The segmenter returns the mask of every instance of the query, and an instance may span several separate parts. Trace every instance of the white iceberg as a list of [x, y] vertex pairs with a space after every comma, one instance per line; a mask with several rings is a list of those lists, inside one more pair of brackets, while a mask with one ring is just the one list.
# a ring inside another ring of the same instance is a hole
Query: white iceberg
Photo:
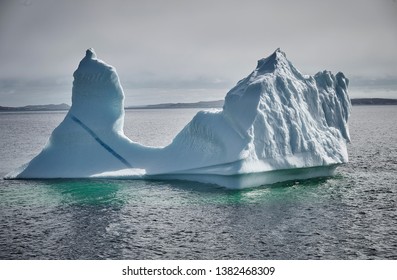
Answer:
[[269, 57], [259, 60], [256, 69], [227, 93], [223, 110], [200, 111], [183, 129], [168, 146], [161, 148], [143, 146], [128, 139], [123, 133], [124, 111], [124, 94], [115, 69], [97, 58], [93, 50], [89, 49], [74, 74], [72, 105], [63, 122], [55, 129], [41, 153], [24, 166], [7, 175], [7, 179], [80, 178], [97, 177], [135, 179], [178, 179], [212, 183], [231, 188], [253, 187], [282, 181], [332, 175], [337, 165], [348, 162], [346, 144], [349, 140], [348, 121], [351, 105], [347, 92], [348, 79], [341, 73], [334, 75], [327, 71], [320, 72], [313, 76], [302, 75], [287, 59], [284, 53], [278, 49]]

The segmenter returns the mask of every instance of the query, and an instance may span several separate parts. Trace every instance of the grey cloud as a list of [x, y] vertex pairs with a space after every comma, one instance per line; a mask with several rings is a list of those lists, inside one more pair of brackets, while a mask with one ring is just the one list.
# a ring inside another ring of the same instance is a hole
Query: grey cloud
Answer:
[[[0, 5], [0, 79], [43, 80], [55, 76], [70, 81], [73, 73], [87, 48], [95, 47], [99, 58], [116, 67], [124, 86], [134, 88], [205, 88], [229, 87], [252, 71], [257, 60], [270, 54], [278, 47], [282, 48], [295, 66], [305, 74], [313, 74], [320, 70], [343, 71], [347, 77], [360, 76], [367, 79], [376, 76], [397, 76], [397, 34], [394, 29], [397, 24], [397, 5], [390, 0], [314, 1], [295, 1], [291, 0], [269, 1], [258, 0], [240, 1], [227, 0], [210, 1], [144, 0], [126, 1], [118, 0], [110, 1], [88, 0], [77, 1], [63, 0], [31, 0], [29, 5], [22, 5], [25, 1], [4, 0]], [[217, 79], [224, 81], [218, 85], [214, 83]], [[149, 78], [143, 73], [152, 73]], [[1, 93], [0, 104], [4, 102]]]
[[352, 77], [351, 79], [350, 77], [350, 82], [349, 86], [352, 88], [358, 88], [370, 90], [382, 90], [397, 91], [397, 77], [382, 77], [378, 78], [358, 77]]
[[72, 83], [62, 78], [46, 78], [34, 80], [19, 79], [0, 79], [0, 86], [1, 106], [10, 106], [31, 105], [53, 103], [66, 103], [70, 104]]
[[199, 77], [195, 79], [178, 80], [174, 79], [159, 80], [147, 79], [137, 80], [122, 82], [123, 87], [127, 88], [136, 89], [154, 88], [161, 89], [222, 89], [230, 87], [233, 83], [225, 80], [214, 78], [203, 77]]
[[24, 88], [34, 89], [51, 88], [57, 87], [58, 88], [71, 88], [71, 82], [67, 81], [62, 78], [52, 78], [48, 79], [48, 78], [28, 80], [24, 79], [17, 79], [13, 78], [15, 79], [0, 79], [0, 90], [8, 90], [14, 89], [16, 90]]

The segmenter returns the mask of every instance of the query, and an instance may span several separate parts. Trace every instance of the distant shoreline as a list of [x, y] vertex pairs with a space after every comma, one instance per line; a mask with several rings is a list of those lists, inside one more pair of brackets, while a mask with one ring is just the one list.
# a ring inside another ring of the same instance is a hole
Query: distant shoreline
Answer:
[[224, 101], [225, 100], [218, 100], [216, 101], [203, 101], [192, 103], [168, 103], [151, 105], [137, 106], [130, 106], [124, 108], [126, 109], [169, 109], [190, 108], [219, 108], [223, 107]]
[[397, 105], [397, 99], [376, 98], [375, 98], [353, 98], [355, 99], [351, 99], [352, 105]]
[[30, 105], [19, 107], [6, 107], [0, 106], [0, 112], [20, 112], [39, 111], [66, 111], [70, 109], [70, 105], [63, 103], [61, 104], [57, 104], [37, 105]]
[[[169, 103], [149, 105], [137, 106], [129, 106], [125, 107], [126, 110], [143, 109], [181, 109], [194, 108], [201, 109], [218, 108], [222, 108], [224, 100], [218, 100], [214, 101], [203, 101], [192, 103]], [[61, 104], [35, 105], [30, 105], [19, 107], [6, 107], [0, 106], [0, 112], [19, 112], [42, 111], [66, 111], [70, 109], [70, 105], [63, 103]], [[355, 98], [351, 99], [352, 105], [356, 106], [365, 105], [397, 105], [397, 99], [375, 98]]]

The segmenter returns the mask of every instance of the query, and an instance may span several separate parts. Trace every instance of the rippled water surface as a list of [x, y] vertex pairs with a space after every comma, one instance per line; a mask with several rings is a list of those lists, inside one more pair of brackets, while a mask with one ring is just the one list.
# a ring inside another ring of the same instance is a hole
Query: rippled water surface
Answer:
[[[283, 183], [238, 191], [197, 183], [177, 181], [87, 180], [0, 181], [0, 259], [397, 259], [397, 106], [358, 106], [353, 108], [350, 126], [352, 142], [349, 146], [350, 163], [338, 168], [336, 177]], [[41, 150], [51, 132], [64, 119], [65, 113], [0, 113], [0, 173], [1, 177], [13, 169], [28, 161]], [[149, 145], [166, 145], [197, 111], [193, 109], [172, 110], [131, 110], [126, 113], [125, 132], [131, 139]]]

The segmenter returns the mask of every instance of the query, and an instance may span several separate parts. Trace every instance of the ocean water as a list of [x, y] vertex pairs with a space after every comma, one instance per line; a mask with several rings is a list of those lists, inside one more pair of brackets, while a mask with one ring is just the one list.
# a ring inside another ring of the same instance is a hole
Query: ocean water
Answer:
[[[350, 162], [338, 168], [335, 177], [281, 183], [244, 190], [230, 190], [212, 185], [180, 181], [88, 180], [36, 180], [0, 181], [0, 259], [397, 259], [397, 106], [355, 106], [350, 121], [352, 143], [348, 146]], [[65, 112], [37, 112], [33, 113], [0, 113], [0, 177], [29, 160], [41, 150], [52, 131], [64, 118]], [[166, 145], [198, 110], [192, 109], [166, 109], [162, 110], [132, 110], [126, 112], [125, 134], [133, 140], [149, 145]]]

